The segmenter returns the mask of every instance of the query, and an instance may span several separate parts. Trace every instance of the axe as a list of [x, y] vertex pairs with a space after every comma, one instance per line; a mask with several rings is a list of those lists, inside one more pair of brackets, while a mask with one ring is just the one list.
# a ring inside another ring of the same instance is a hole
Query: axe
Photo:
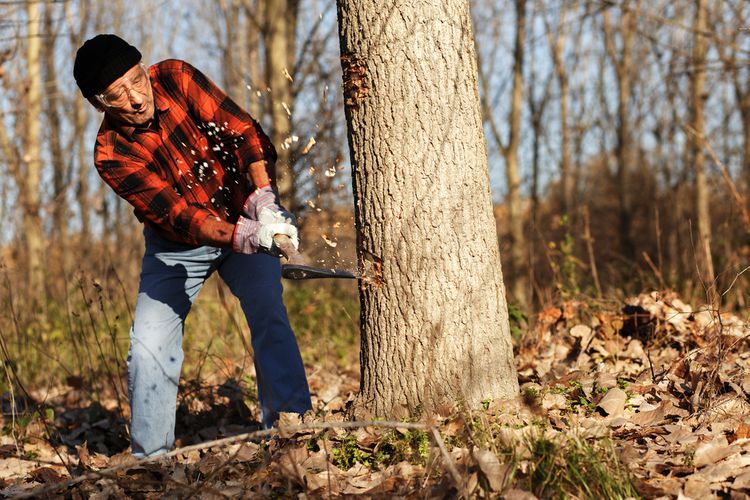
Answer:
[[291, 280], [317, 279], [324, 278], [353, 279], [359, 279], [363, 277], [349, 271], [309, 266], [304, 263], [304, 259], [294, 247], [288, 236], [280, 234], [274, 235], [274, 240], [280, 251], [287, 258], [287, 263], [282, 265], [282, 277]]

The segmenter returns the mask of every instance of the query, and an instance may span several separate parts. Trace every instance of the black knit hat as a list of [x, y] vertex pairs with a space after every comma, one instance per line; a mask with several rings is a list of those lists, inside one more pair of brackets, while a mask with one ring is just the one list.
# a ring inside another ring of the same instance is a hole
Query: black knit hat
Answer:
[[74, 77], [84, 97], [89, 98], [100, 93], [116, 80], [141, 61], [142, 56], [139, 50], [114, 34], [100, 34], [82, 44], [77, 52], [74, 65]]

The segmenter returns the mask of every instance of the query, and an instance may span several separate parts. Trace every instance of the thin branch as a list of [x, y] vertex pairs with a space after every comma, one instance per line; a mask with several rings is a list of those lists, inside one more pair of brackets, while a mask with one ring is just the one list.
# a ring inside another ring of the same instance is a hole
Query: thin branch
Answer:
[[[255, 431], [175, 449], [167, 453], [139, 460], [134, 458], [130, 461], [97, 471], [91, 472], [64, 482], [27, 491], [15, 497], [19, 499], [30, 498], [37, 498], [47, 494], [62, 490], [89, 480], [96, 480], [108, 477], [117, 472], [148, 463], [156, 462], [194, 451], [198, 451], [216, 447], [222, 447], [243, 441], [266, 438], [276, 435], [291, 435], [302, 432], [335, 429], [353, 429], [367, 427], [375, 427], [395, 429], [428, 430], [433, 431], [433, 427], [426, 424], [392, 421], [354, 421], [352, 422], [334, 422], [314, 423], [291, 426], [280, 426], [276, 428]], [[452, 475], [457, 472], [452, 461], [446, 463]], [[438, 442], [436, 437], [436, 443], [442, 451], [445, 447], [441, 437]]]

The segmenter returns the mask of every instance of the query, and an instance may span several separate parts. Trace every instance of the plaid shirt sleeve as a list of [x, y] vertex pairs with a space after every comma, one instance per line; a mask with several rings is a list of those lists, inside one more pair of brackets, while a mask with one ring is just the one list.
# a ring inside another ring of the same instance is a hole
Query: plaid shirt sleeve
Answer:
[[240, 169], [245, 173], [249, 164], [265, 159], [272, 164], [276, 161], [277, 153], [271, 141], [258, 123], [200, 71], [183, 60], [183, 71], [179, 74], [182, 80], [180, 85], [187, 98], [187, 105], [198, 121], [211, 125], [208, 132], [214, 134], [220, 143], [224, 144], [224, 148], [235, 155]]
[[[169, 184], [158, 174], [156, 166], [138, 157], [138, 144], [124, 144], [118, 141], [115, 133], [108, 133], [98, 136], [97, 141], [95, 164], [102, 179], [121, 197], [131, 204], [139, 220], [153, 224], [172, 237], [173, 240], [196, 245], [200, 245], [198, 238], [200, 228], [204, 220], [212, 214], [200, 205], [191, 205]], [[126, 146], [131, 146], [128, 150], [124, 150]]]

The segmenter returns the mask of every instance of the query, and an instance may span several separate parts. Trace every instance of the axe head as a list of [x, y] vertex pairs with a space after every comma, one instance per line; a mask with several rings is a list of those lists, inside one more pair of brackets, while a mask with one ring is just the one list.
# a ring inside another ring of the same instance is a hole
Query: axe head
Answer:
[[357, 276], [351, 272], [343, 270], [313, 267], [299, 264], [290, 264], [282, 264], [282, 277], [287, 279], [294, 280], [329, 278], [348, 279], [357, 279]]

